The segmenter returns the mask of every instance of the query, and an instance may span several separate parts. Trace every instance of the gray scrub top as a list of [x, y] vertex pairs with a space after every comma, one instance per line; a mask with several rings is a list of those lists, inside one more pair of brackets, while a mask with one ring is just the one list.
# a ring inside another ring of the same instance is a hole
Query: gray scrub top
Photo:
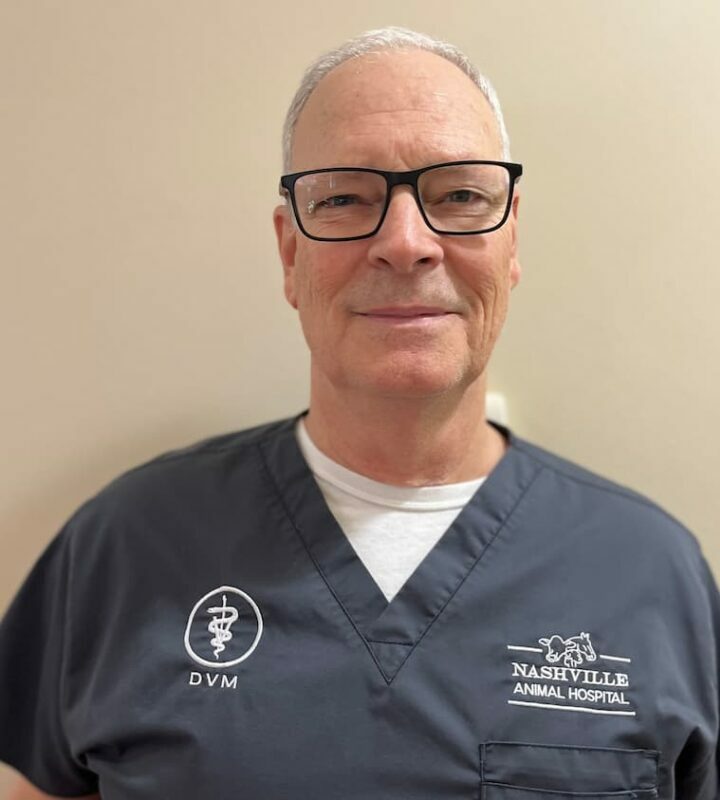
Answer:
[[104, 800], [235, 798], [266, 800], [525, 800], [637, 798], [717, 799], [719, 599], [715, 583], [695, 537], [654, 503], [496, 427], [510, 444], [503, 459], [389, 604], [331, 514], [295, 440], [296, 417], [217, 437], [158, 457], [122, 475], [77, 510], [36, 563], [0, 625], [0, 756], [47, 793], [72, 797], [99, 791]]

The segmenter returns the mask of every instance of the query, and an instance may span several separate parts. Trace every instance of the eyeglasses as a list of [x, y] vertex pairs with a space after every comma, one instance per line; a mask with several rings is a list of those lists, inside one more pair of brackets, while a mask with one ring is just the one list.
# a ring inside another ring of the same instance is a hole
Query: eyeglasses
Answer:
[[375, 235], [381, 227], [389, 207], [392, 188], [398, 185], [410, 185], [423, 218], [430, 229], [439, 234], [468, 235], [487, 233], [501, 227], [507, 220], [511, 206], [514, 186], [524, 172], [521, 164], [499, 161], [468, 160], [444, 163], [406, 171], [391, 171], [354, 167], [340, 167], [312, 170], [283, 175], [280, 180], [280, 193], [290, 198], [295, 217], [303, 234], [311, 239], [319, 241], [346, 241], [366, 238]]

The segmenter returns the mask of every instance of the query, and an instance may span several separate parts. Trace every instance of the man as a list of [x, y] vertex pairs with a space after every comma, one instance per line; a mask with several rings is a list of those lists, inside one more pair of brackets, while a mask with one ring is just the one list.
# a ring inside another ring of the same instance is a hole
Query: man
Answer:
[[530, 797], [717, 798], [719, 602], [716, 586], [694, 537], [652, 502], [522, 440], [484, 417], [487, 365], [520, 275], [517, 246], [520, 166], [511, 160], [496, 95], [454, 49], [410, 32], [389, 29], [364, 35], [315, 65], [297, 95], [286, 124], [285, 201], [274, 213], [287, 299], [297, 310], [312, 357], [310, 410], [296, 417], [215, 438], [163, 456], [124, 475], [79, 509], [46, 551], [16, 599], [0, 631], [0, 755], [44, 791], [72, 797], [99, 791], [104, 798], [376, 798], [526, 800]]

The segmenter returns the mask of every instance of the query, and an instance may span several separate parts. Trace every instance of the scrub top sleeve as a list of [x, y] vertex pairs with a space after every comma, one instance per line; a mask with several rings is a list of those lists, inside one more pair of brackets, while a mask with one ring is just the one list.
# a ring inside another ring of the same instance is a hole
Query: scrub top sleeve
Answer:
[[720, 743], [719, 739], [720, 699], [719, 693], [720, 675], [720, 595], [714, 576], [705, 558], [700, 554], [700, 571], [709, 613], [708, 646], [704, 652], [695, 655], [704, 662], [702, 671], [707, 681], [707, 702], [703, 711], [702, 719], [688, 740], [676, 765], [676, 797], [697, 800], [718, 800], [720, 796]]
[[67, 643], [68, 585], [70, 571], [69, 534], [66, 527], [51, 542], [35, 564], [14, 598], [0, 625], [0, 759], [12, 766], [44, 792], [59, 796], [76, 797], [97, 792], [97, 777], [73, 754], [67, 733], [65, 698], [65, 667]]

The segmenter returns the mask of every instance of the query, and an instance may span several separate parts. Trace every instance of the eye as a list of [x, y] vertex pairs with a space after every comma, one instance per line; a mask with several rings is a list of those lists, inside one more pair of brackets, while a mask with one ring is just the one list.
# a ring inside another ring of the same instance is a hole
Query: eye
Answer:
[[356, 194], [338, 194], [328, 197], [318, 203], [318, 205], [323, 205], [329, 208], [339, 208], [342, 206], [348, 206], [357, 202], [358, 198]]
[[458, 189], [447, 193], [444, 200], [459, 203], [466, 203], [486, 200], [483, 196], [473, 190], [467, 189]]
[[349, 206], [355, 204], [359, 199], [357, 195], [345, 194], [330, 196], [322, 200], [313, 200], [308, 203], [308, 213], [311, 214], [320, 209], [334, 209]]

